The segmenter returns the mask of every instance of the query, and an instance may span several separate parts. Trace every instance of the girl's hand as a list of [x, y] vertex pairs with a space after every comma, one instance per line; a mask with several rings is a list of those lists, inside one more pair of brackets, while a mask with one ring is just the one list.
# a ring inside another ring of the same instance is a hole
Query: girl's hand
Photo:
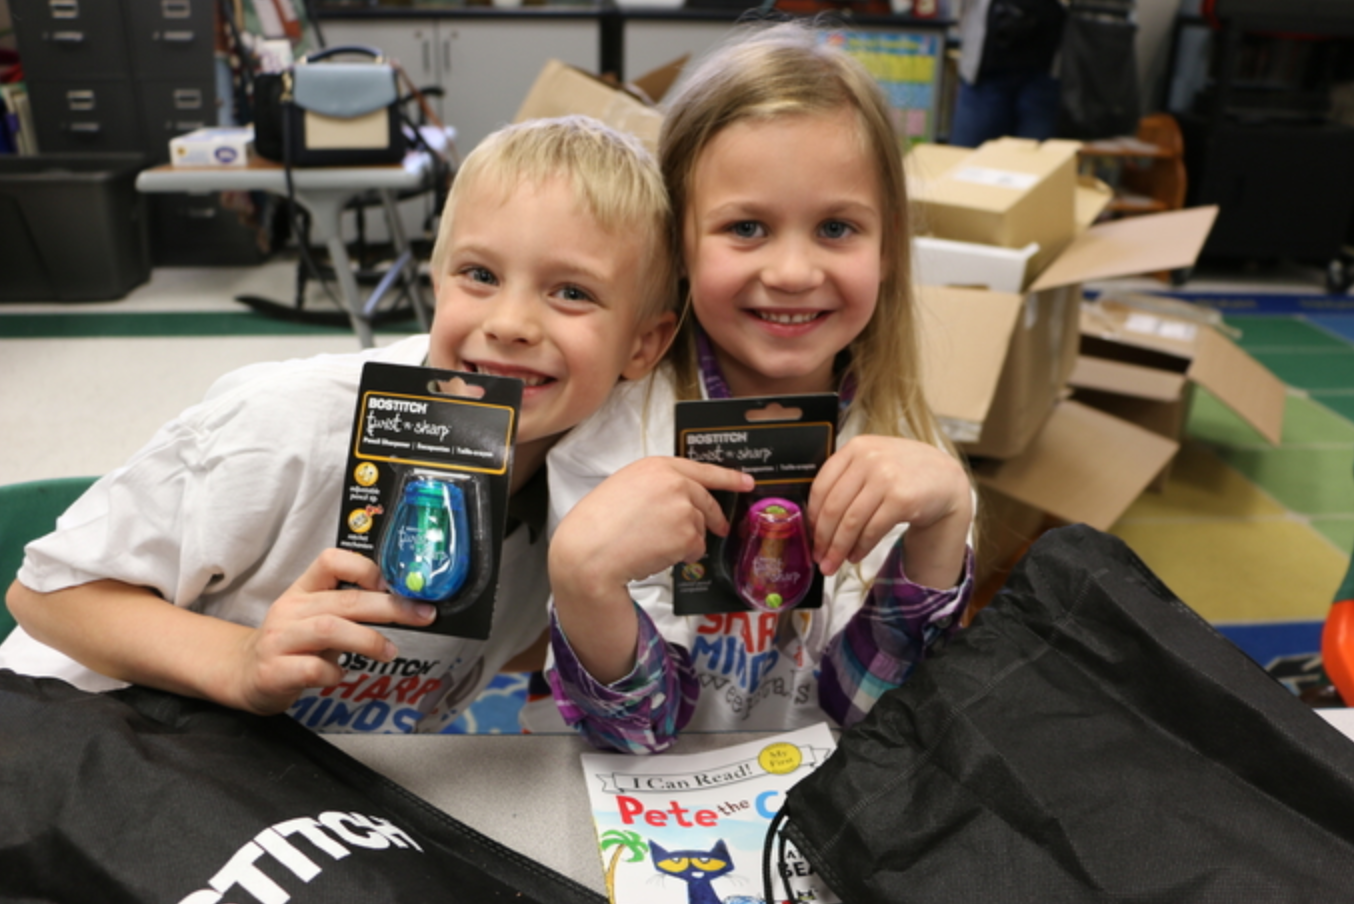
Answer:
[[[396, 657], [396, 646], [367, 623], [424, 626], [432, 622], [437, 612], [432, 605], [400, 599], [383, 591], [379, 565], [362, 555], [334, 548], [324, 551], [298, 580], [270, 608], [262, 624], [244, 635], [235, 656], [233, 701], [237, 707], [263, 715], [284, 711], [305, 689], [331, 686], [341, 681], [345, 671], [337, 664], [345, 651], [386, 663]], [[353, 584], [357, 587], [340, 589], [340, 583]]]
[[596, 680], [609, 684], [633, 669], [638, 630], [626, 585], [682, 562], [697, 561], [705, 552], [706, 530], [725, 536], [730, 527], [711, 490], [751, 491], [754, 478], [739, 471], [673, 457], [646, 457], [616, 472], [588, 494], [562, 520], [551, 540], [549, 555], [551, 584], [560, 625], [580, 662]]
[[969, 528], [973, 516], [971, 489], [967, 475], [958, 461], [934, 445], [903, 438], [866, 435], [854, 437], [828, 459], [812, 484], [807, 514], [813, 529], [813, 555], [824, 575], [834, 575], [844, 562], [859, 563], [897, 524], [908, 523], [906, 538], [909, 554], [906, 560], [910, 580], [933, 588], [952, 586], [962, 571]]

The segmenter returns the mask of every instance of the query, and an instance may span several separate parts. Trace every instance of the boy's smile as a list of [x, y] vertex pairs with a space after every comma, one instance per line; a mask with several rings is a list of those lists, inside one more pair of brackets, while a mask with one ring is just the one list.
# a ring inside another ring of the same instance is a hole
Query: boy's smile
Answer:
[[438, 275], [436, 315], [431, 329], [430, 366], [516, 378], [525, 382], [517, 454], [543, 452], [554, 439], [597, 410], [620, 377], [641, 377], [661, 353], [637, 319], [645, 293], [643, 266], [648, 247], [642, 235], [605, 232], [577, 198], [571, 183], [560, 177], [537, 183], [525, 182], [508, 188], [479, 182], [465, 186], [454, 211], [446, 268]]
[[740, 120], [720, 131], [700, 153], [693, 175], [691, 196], [682, 229], [694, 311], [713, 344], [725, 376], [735, 396], [832, 390], [832, 361], [869, 323], [876, 305], [882, 273], [882, 209], [877, 177], [853, 110], [840, 113], [779, 116], [769, 120]]

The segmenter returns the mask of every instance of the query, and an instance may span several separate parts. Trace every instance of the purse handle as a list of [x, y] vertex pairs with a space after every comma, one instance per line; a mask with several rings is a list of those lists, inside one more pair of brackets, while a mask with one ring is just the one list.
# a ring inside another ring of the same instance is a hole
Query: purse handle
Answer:
[[297, 62], [301, 64], [321, 61], [340, 54], [351, 53], [369, 56], [379, 62], [384, 60], [384, 55], [382, 51], [373, 47], [362, 45], [342, 45], [313, 52], [305, 56]]

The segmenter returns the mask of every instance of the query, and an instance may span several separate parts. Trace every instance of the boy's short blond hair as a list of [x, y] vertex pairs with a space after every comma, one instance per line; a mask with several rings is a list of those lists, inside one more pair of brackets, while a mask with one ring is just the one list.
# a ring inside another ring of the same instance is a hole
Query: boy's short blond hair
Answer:
[[573, 115], [557, 118], [529, 120], [499, 129], [481, 142], [463, 161], [447, 198], [431, 260], [432, 273], [439, 278], [444, 272], [449, 241], [460, 198], [469, 185], [488, 186], [507, 194], [523, 182], [540, 183], [556, 178], [567, 178], [582, 205], [605, 231], [618, 237], [636, 235], [646, 237], [642, 268], [647, 297], [638, 300], [637, 315], [641, 321], [678, 308], [678, 277], [671, 209], [666, 189], [654, 157], [639, 140], [590, 117]]

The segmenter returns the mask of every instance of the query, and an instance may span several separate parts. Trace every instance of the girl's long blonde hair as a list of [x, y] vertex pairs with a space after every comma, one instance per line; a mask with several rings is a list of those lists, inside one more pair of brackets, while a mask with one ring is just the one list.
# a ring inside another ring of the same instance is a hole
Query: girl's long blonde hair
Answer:
[[[862, 432], [909, 437], [951, 448], [925, 401], [922, 389], [911, 284], [908, 204], [900, 144], [886, 102], [876, 81], [856, 60], [820, 36], [825, 33], [818, 26], [792, 23], [751, 27], [709, 55], [680, 86], [667, 111], [660, 138], [659, 161], [673, 203], [675, 252], [680, 255], [685, 212], [699, 155], [717, 133], [734, 122], [790, 115], [821, 115], [854, 108], [864, 144], [877, 170], [884, 220], [882, 241], [883, 277], [873, 318], [851, 343], [846, 371], [857, 383], [852, 407], [863, 417]], [[676, 374], [678, 398], [699, 398], [694, 322], [687, 316], [668, 355]]]

